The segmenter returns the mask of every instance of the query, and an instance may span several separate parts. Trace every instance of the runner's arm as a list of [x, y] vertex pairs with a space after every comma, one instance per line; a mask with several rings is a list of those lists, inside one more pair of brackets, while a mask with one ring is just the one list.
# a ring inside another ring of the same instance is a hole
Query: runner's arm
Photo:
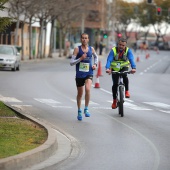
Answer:
[[84, 57], [83, 56], [77, 59], [76, 58], [77, 55], [79, 50], [78, 48], [75, 48], [71, 59], [70, 62], [71, 67], [72, 66], [75, 65], [80, 62], [80, 61], [84, 59]]
[[94, 63], [96, 66], [97, 67], [98, 60], [98, 56], [93, 47], [92, 49], [92, 54], [94, 58]]

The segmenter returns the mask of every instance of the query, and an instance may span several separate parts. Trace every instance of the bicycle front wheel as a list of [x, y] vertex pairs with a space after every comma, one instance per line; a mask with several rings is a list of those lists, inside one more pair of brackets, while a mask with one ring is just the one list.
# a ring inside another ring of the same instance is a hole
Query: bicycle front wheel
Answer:
[[119, 86], [119, 102], [118, 107], [119, 113], [121, 116], [122, 118], [124, 116], [124, 112], [123, 105], [124, 101], [123, 100], [123, 87], [121, 86]]

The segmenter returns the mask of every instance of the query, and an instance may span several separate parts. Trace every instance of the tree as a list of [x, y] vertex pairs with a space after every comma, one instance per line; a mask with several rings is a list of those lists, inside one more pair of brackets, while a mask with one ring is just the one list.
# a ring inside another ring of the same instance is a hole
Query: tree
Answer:
[[[0, 17], [0, 32], [4, 31], [12, 22], [12, 19], [8, 17]], [[0, 0], [0, 10], [3, 11], [4, 9], [8, 9], [3, 5], [8, 1], [6, 0]]]
[[[166, 31], [167, 29], [165, 25], [168, 23], [168, 8], [170, 5], [170, 1], [168, 0], [161, 1], [157, 0], [154, 0], [155, 4], [151, 5], [149, 5], [145, 2], [140, 3], [140, 14], [138, 18], [139, 20], [140, 25], [143, 27], [148, 27], [148, 29], [151, 25], [154, 28], [156, 36], [157, 36], [157, 40], [155, 41], [158, 41], [160, 37], [163, 37], [165, 33], [164, 34], [162, 30], [164, 30]], [[161, 15], [158, 16], [156, 11], [158, 6], [162, 9], [162, 11]], [[163, 29], [164, 28], [166, 29]]]

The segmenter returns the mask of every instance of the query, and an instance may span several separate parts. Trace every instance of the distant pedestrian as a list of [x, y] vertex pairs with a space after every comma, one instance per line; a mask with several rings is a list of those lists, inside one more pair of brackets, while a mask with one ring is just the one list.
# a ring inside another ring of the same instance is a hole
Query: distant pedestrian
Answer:
[[137, 45], [136, 41], [133, 45], [134, 52], [136, 53], [137, 47]]
[[99, 55], [102, 55], [103, 47], [104, 47], [103, 40], [101, 40], [99, 46]]
[[159, 54], [159, 50], [158, 43], [156, 40], [155, 44], [154, 49], [155, 50], [157, 54]]
[[147, 47], [148, 49], [146, 42], [144, 41], [141, 45], [141, 53], [143, 51], [147, 52]]
[[96, 40], [95, 45], [95, 49], [97, 52], [99, 45], [97, 41]]

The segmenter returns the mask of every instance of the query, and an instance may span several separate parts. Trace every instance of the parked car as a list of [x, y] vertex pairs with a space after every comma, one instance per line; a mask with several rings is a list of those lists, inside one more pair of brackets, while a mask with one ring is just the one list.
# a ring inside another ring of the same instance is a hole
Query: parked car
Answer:
[[18, 70], [20, 70], [21, 61], [21, 57], [20, 54], [17, 49], [16, 46], [12, 45], [0, 45], [0, 68], [9, 68], [13, 71]]
[[149, 43], [149, 47], [147, 47], [151, 50], [155, 50], [156, 46], [155, 42], [156, 41], [152, 42]]
[[73, 54], [74, 48], [75, 48], [82, 45], [82, 43], [78, 42], [79, 43], [74, 43], [70, 48], [68, 58], [71, 58]]
[[158, 45], [159, 50], [170, 50], [170, 46], [169, 46], [168, 42], [159, 42]]

